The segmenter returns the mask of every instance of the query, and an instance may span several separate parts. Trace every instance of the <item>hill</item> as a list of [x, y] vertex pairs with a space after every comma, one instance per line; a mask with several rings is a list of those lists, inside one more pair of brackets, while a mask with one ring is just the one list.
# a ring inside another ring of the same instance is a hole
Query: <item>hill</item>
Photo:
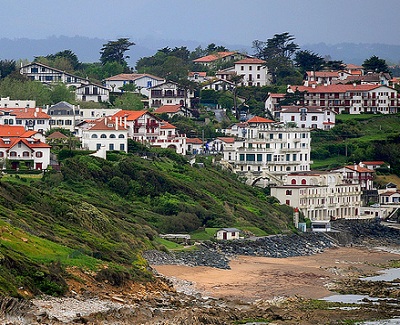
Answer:
[[191, 232], [202, 226], [211, 227], [233, 226], [238, 227], [255, 227], [269, 234], [290, 230], [291, 208], [270, 203], [261, 189], [248, 187], [235, 179], [233, 174], [211, 166], [211, 159], [203, 159], [204, 167], [192, 167], [181, 157], [167, 150], [161, 150], [146, 159], [133, 155], [110, 154], [108, 161], [84, 155], [63, 160], [61, 172], [47, 172], [42, 179], [38, 179], [15, 175], [4, 175], [0, 181], [0, 228], [1, 234], [0, 257], [0, 294], [19, 297], [43, 293], [61, 295], [67, 291], [66, 278], [72, 276], [66, 271], [70, 266], [95, 273], [98, 279], [106, 279], [111, 283], [118, 285], [130, 279], [137, 281], [152, 281], [152, 276], [147, 269], [147, 264], [140, 254], [145, 250], [163, 247], [157, 242], [157, 234], [165, 232]]

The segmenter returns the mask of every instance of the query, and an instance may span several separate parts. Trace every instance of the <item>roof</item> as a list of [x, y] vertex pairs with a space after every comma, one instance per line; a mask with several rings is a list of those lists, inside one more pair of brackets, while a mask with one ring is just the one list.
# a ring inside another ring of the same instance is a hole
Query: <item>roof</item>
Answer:
[[266, 62], [266, 61], [256, 58], [246, 58], [235, 62], [235, 64], [265, 64]]
[[364, 161], [360, 163], [363, 163], [361, 164], [368, 165], [382, 165], [386, 163], [383, 161]]
[[4, 125], [0, 125], [0, 137], [19, 137], [23, 135], [26, 131], [24, 127], [22, 126], [14, 126]]
[[345, 166], [345, 168], [358, 172], [367, 173], [373, 173], [376, 171], [363, 167], [362, 167], [358, 165], [347, 165], [349, 166]]
[[235, 142], [235, 138], [233, 137], [218, 137], [216, 138], [226, 143], [233, 143]]
[[121, 110], [113, 115], [114, 119], [116, 117], [121, 117], [126, 118], [127, 121], [132, 121], [136, 120], [143, 115], [149, 112], [145, 111], [135, 111], [125, 110]]
[[11, 113], [17, 117], [15, 118], [24, 119], [50, 119], [49, 115], [43, 112], [41, 108], [9, 108], [5, 109], [1, 109], [4, 111], [7, 111]]
[[305, 108], [307, 111], [307, 113], [313, 113], [320, 114], [324, 114], [324, 109], [323, 109], [319, 106], [281, 106], [282, 110], [282, 113], [300, 113], [301, 108]]
[[66, 74], [77, 78], [83, 80], [89, 81], [89, 79], [82, 77], [80, 77], [71, 73], [54, 68], [38, 62], [32, 62], [20, 68], [22, 69], [26, 67], [28, 67], [32, 65], [38, 65], [46, 68], [49, 69], [56, 71], [60, 73]]
[[160, 128], [163, 129], [176, 129], [176, 127], [170, 123], [166, 121], [162, 121], [160, 124]]
[[68, 138], [67, 136], [62, 133], [58, 131], [54, 132], [48, 136], [47, 135], [47, 139], [64, 139]]
[[234, 52], [228, 51], [230, 52], [216, 52], [218, 53], [208, 55], [197, 59], [193, 60], [193, 62], [203, 63], [208, 62], [212, 62], [225, 57], [232, 55], [237, 53], [238, 52]]
[[27, 138], [16, 138], [10, 139], [10, 142], [8, 143], [5, 142], [5, 139], [1, 138], [0, 139], [0, 147], [5, 148], [11, 149], [12, 148], [19, 143], [23, 143], [25, 145], [29, 148], [33, 149], [40, 148], [51, 148], [51, 146], [45, 143], [44, 143], [37, 139]]
[[148, 77], [154, 79], [156, 79], [162, 81], [165, 79], [160, 77], [159, 77], [149, 74], [139, 74], [135, 73], [131, 74], [121, 73], [123, 74], [120, 74], [104, 79], [106, 81], [133, 81], [144, 77]]
[[201, 139], [197, 138], [187, 138], [186, 141], [187, 144], [203, 144], [203, 141]]
[[306, 71], [307, 75], [311, 76], [320, 77], [338, 77], [338, 72], [336, 71]]
[[94, 122], [93, 126], [90, 127], [89, 130], [94, 131], [94, 130], [113, 131], [125, 131], [128, 129], [123, 125], [125, 124], [118, 123], [118, 130], [116, 127], [116, 123], [115, 119], [107, 117], [106, 117], [99, 119]]
[[217, 231], [223, 231], [236, 232], [240, 232], [240, 230], [236, 228], [222, 228]]
[[388, 192], [381, 193], [380, 196], [391, 196], [395, 194], [399, 195], [400, 193], [400, 191], [386, 191]]
[[207, 76], [207, 72], [194, 72], [192, 71], [188, 73], [189, 78], [190, 77], [194, 77], [193, 76], [197, 75], [201, 77], [205, 77]]
[[344, 93], [352, 91], [369, 91], [382, 86], [383, 85], [347, 85], [338, 84], [334, 85], [316, 85], [315, 87], [299, 86], [290, 86], [291, 91], [296, 91], [296, 89], [299, 91], [303, 92], [305, 91], [309, 93]]
[[272, 120], [257, 116], [255, 116], [253, 117], [246, 122], [248, 123], [274, 123], [274, 121]]
[[182, 107], [182, 106], [178, 104], [176, 105], [163, 105], [155, 109], [154, 113], [160, 114], [163, 113], [176, 113], [180, 111]]
[[65, 101], [60, 101], [62, 102], [59, 102], [49, 107], [52, 109], [57, 108], [65, 108], [74, 109], [74, 105], [71, 104]]
[[268, 97], [275, 98], [284, 98], [286, 94], [284, 93], [270, 93], [269, 92]]

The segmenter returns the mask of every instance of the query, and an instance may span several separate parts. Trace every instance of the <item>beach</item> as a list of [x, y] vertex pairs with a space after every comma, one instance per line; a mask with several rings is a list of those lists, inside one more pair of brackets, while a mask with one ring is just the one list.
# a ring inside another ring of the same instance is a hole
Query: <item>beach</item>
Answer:
[[180, 265], [151, 265], [160, 274], [176, 281], [184, 281], [188, 286], [191, 282], [192, 289], [196, 290], [205, 296], [217, 298], [236, 299], [250, 302], [273, 299], [277, 297], [300, 297], [318, 299], [334, 294], [335, 281], [345, 279], [371, 275], [380, 270], [392, 260], [400, 260], [400, 255], [376, 249], [361, 247], [339, 247], [327, 249], [323, 252], [315, 255], [280, 258], [245, 256], [238, 256], [232, 259], [229, 264], [232, 269], [226, 270], [203, 266], [197, 266], [193, 267]]

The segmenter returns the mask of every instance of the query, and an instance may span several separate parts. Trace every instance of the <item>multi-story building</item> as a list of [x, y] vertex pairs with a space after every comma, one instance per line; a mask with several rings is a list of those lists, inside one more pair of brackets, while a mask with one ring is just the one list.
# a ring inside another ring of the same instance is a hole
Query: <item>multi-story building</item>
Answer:
[[189, 89], [185, 89], [176, 83], [171, 81], [166, 82], [149, 88], [150, 92], [149, 97], [150, 107], [156, 108], [165, 105], [179, 105], [190, 108], [191, 106], [191, 98], [194, 98], [194, 91]]
[[101, 85], [93, 84], [94, 83], [90, 83], [86, 84], [76, 88], [75, 94], [76, 100], [86, 102], [108, 102], [109, 100], [109, 89]]
[[38, 131], [36, 132], [44, 133], [50, 129], [50, 125], [49, 121], [51, 117], [43, 111], [42, 108], [5, 108], [0, 110], [0, 124], [6, 125], [10, 125], [23, 126], [27, 130]]
[[275, 118], [279, 119], [282, 123], [293, 123], [297, 126], [303, 128], [327, 130], [335, 126], [335, 117], [336, 113], [332, 110], [328, 109], [322, 109], [318, 107], [292, 106], [282, 106], [280, 111], [276, 112]]
[[89, 84], [89, 80], [85, 78], [80, 77], [58, 69], [50, 67], [41, 63], [35, 62], [30, 63], [20, 68], [20, 74], [27, 76], [31, 80], [39, 81], [39, 82], [48, 84], [55, 83], [63, 83], [68, 86], [80, 87], [83, 84]]
[[234, 172], [246, 178], [248, 183], [253, 184], [258, 182], [266, 184], [282, 184], [288, 173], [295, 172], [309, 171], [311, 162], [310, 157], [310, 129], [294, 128], [285, 127], [271, 120], [256, 116], [247, 121], [247, 127], [242, 130], [242, 137], [235, 139], [234, 145], [225, 147], [223, 151], [223, 158], [224, 164], [229, 163]]
[[36, 101], [34, 100], [12, 100], [8, 97], [4, 97], [6, 98], [0, 98], [0, 108], [18, 107], [19, 108], [32, 108], [36, 107]]
[[61, 128], [69, 130], [71, 132], [75, 132], [75, 128], [76, 124], [80, 121], [80, 110], [79, 106], [76, 106], [68, 103], [68, 102], [63, 101], [58, 103], [47, 108], [47, 114], [51, 117], [49, 122], [51, 128]]
[[397, 90], [383, 85], [359, 85], [355, 84], [345, 85], [314, 85], [310, 87], [302, 86], [290, 86], [286, 91], [294, 93], [296, 90], [304, 93], [304, 100], [298, 104], [306, 106], [317, 106], [321, 108], [329, 109], [333, 110], [337, 113], [346, 112], [351, 114], [372, 113], [393, 114], [398, 112], [399, 104], [399, 96]]
[[260, 87], [265, 86], [270, 84], [270, 77], [268, 74], [268, 70], [266, 66], [264, 61], [257, 58], [245, 58], [234, 63], [234, 70], [236, 74], [242, 76], [241, 86], [255, 86]]
[[246, 58], [250, 56], [236, 52], [231, 51], [227, 51], [225, 52], [218, 52], [214, 54], [212, 54], [193, 60], [194, 64], [199, 64], [208, 67], [213, 68], [217, 68], [225, 65], [231, 62], [237, 61]]
[[344, 182], [342, 173], [330, 172], [320, 172], [311, 171], [307, 172], [289, 173], [283, 185], [271, 187], [271, 196], [275, 197], [282, 203], [299, 209], [305, 216], [313, 222], [316, 221], [328, 222], [332, 219], [342, 218], [351, 219], [358, 218], [360, 214], [361, 200], [361, 188], [359, 184], [349, 184]]

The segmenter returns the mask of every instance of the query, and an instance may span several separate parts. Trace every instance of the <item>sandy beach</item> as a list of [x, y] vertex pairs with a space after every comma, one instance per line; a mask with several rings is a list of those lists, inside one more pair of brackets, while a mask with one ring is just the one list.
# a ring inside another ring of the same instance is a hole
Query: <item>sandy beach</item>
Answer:
[[316, 255], [285, 258], [275, 258], [244, 256], [239, 256], [230, 262], [231, 270], [225, 270], [208, 267], [193, 267], [173, 265], [152, 265], [157, 272], [165, 276], [191, 282], [194, 288], [204, 295], [217, 298], [238, 299], [251, 302], [260, 299], [272, 299], [276, 297], [289, 297], [294, 296], [317, 299], [333, 294], [334, 287], [333, 282], [338, 279], [373, 274], [378, 271], [391, 260], [400, 260], [400, 255], [390, 253], [378, 250], [354, 247], [329, 248], [324, 252]]

